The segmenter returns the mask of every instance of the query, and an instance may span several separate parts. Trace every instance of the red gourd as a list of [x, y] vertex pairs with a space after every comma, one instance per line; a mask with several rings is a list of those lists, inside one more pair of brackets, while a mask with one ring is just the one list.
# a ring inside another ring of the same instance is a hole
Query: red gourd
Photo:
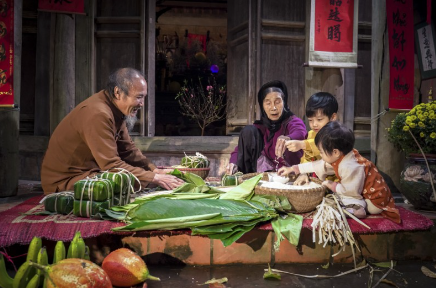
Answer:
[[144, 261], [139, 255], [132, 251], [126, 248], [121, 248], [112, 252], [103, 260], [102, 267], [106, 272], [108, 274], [111, 281], [114, 286], [124, 287], [128, 287], [136, 285], [143, 282], [148, 279], [152, 280], [156, 280], [160, 281], [160, 279], [156, 277], [150, 275], [147, 267]]

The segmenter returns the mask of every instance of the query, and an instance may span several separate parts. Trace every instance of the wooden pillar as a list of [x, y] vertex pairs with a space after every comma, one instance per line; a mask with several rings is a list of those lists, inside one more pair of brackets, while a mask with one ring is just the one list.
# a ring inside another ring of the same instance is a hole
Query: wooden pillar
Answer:
[[[148, 87], [147, 105], [148, 111], [146, 116], [147, 126], [147, 131], [142, 131], [143, 134], [149, 137], [154, 137], [155, 133], [155, 84], [155, 44], [156, 38], [155, 34], [156, 10], [156, 0], [150, 0], [145, 2], [147, 3], [145, 8], [143, 26], [146, 32], [146, 37], [142, 41], [147, 43], [147, 55], [141, 54], [144, 58], [141, 62], [141, 66], [144, 67], [144, 73], [146, 76]], [[145, 127], [141, 128], [144, 130]]]
[[3, 197], [15, 196], [18, 192], [19, 168], [19, 152], [18, 148], [19, 140], [18, 141], [19, 133], [19, 108], [0, 108], [0, 161], [0, 198]]
[[93, 10], [94, 1], [84, 1], [85, 9], [85, 15], [76, 15], [75, 32], [75, 44], [76, 50], [81, 52], [76, 54], [75, 61], [75, 79], [75, 105], [76, 105], [85, 100], [95, 92], [94, 87], [95, 79], [92, 71], [94, 64], [94, 49], [93, 51], [94, 43], [94, 8]]
[[[371, 82], [371, 119], [388, 107], [389, 93], [389, 48], [386, 18], [386, 1], [372, 0], [372, 26], [371, 73], [372, 77]], [[396, 112], [389, 112], [372, 123], [371, 128], [371, 160], [384, 175], [387, 181], [392, 180], [396, 187], [390, 186], [394, 193], [399, 184], [399, 177], [404, 164], [404, 154], [397, 151], [390, 142], [388, 142], [386, 128], [390, 127], [391, 122], [397, 114]]]
[[[19, 108], [0, 108], [0, 184], [0, 197], [5, 197], [14, 196], [18, 193], [19, 169], [19, 152], [18, 148], [19, 140]], [[16, 0], [14, 2], [14, 46], [13, 81], [14, 103], [19, 105], [20, 101], [21, 74], [22, 28], [22, 1]]]
[[37, 33], [36, 56], [35, 87], [35, 110], [34, 135], [43, 136], [50, 136], [50, 53], [50, 35], [51, 13], [38, 11], [37, 20]]
[[356, 85], [355, 81], [356, 73], [356, 69], [344, 69], [344, 101], [343, 110], [344, 112], [342, 120], [343, 124], [350, 129], [354, 130], [355, 107], [355, 94], [356, 96], [355, 89]]
[[52, 133], [59, 123], [75, 106], [75, 16], [67, 14], [52, 14], [52, 21], [54, 29], [52, 34], [54, 38], [52, 50], [53, 59], [52, 64], [52, 76], [50, 77], [52, 81], [52, 91], [50, 96], [51, 100], [50, 115], [50, 129]]

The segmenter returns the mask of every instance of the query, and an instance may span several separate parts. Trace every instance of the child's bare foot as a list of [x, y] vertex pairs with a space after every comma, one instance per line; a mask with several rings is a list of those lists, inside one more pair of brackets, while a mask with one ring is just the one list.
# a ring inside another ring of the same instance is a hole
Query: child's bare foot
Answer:
[[366, 213], [365, 208], [359, 205], [355, 204], [351, 204], [344, 207], [347, 211], [355, 216], [355, 217], [360, 218], [366, 218]]

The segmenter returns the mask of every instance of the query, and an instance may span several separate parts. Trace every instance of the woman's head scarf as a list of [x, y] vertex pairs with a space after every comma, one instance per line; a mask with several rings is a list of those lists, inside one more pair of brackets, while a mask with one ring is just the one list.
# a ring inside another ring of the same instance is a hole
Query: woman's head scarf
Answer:
[[[261, 112], [261, 119], [255, 121], [255, 124], [262, 124], [267, 127], [270, 132], [269, 136], [267, 140], [270, 141], [273, 137], [275, 133], [279, 130], [283, 121], [287, 119], [294, 114], [290, 110], [287, 103], [288, 96], [287, 87], [283, 82], [278, 80], [274, 80], [267, 83], [263, 85], [260, 89], [258, 93], [258, 101]], [[277, 92], [281, 93], [283, 102], [283, 110], [281, 115], [279, 119], [275, 121], [270, 120], [267, 115], [263, 107], [263, 102], [267, 94], [272, 92]]]

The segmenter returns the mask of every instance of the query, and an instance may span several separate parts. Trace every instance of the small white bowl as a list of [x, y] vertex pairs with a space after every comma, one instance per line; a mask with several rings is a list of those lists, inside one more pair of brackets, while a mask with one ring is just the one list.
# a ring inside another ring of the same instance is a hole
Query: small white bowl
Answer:
[[268, 173], [268, 176], [269, 182], [276, 182], [284, 184], [288, 182], [289, 182], [289, 178], [285, 176], [281, 176], [276, 173]]

